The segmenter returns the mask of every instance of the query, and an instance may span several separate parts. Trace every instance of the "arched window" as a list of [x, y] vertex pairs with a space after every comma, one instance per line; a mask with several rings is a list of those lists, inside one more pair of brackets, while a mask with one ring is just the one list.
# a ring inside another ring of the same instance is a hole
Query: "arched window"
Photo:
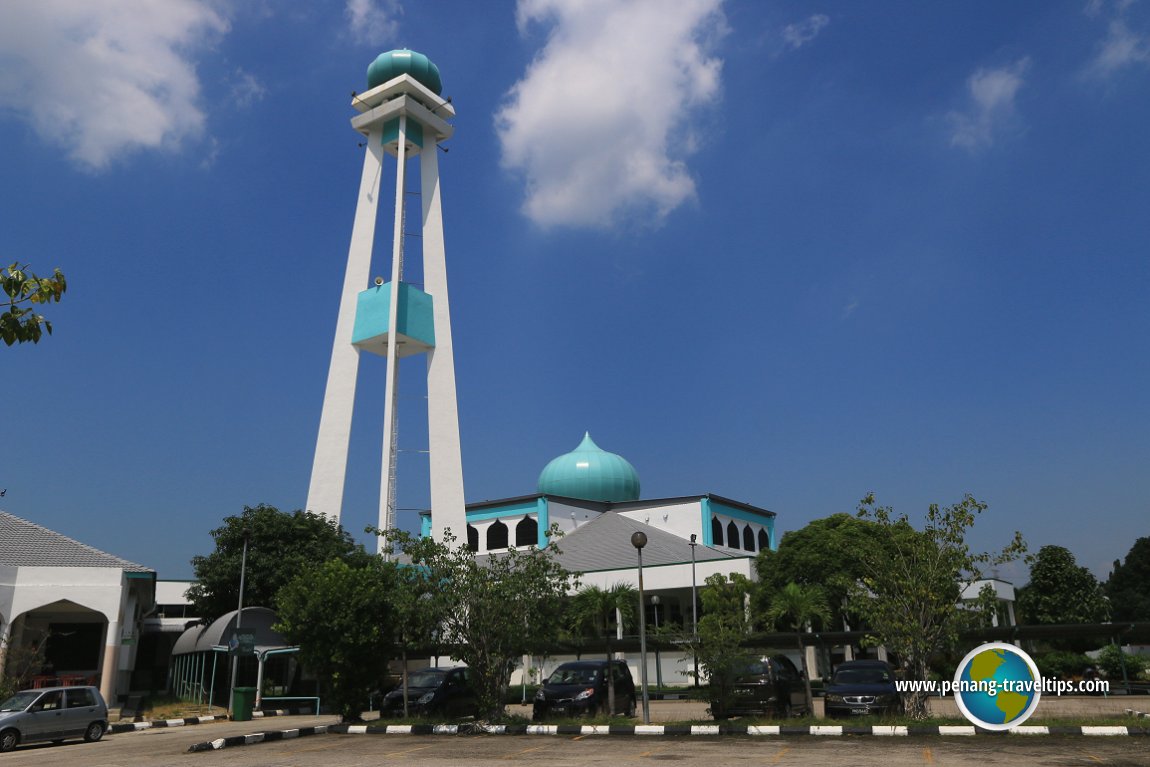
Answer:
[[488, 527], [487, 532], [486, 541], [488, 550], [499, 549], [504, 549], [508, 547], [508, 527], [501, 520], [497, 520]]
[[711, 528], [712, 526], [712, 544], [719, 546], [723, 545], [724, 538], [723, 537], [723, 528], [721, 523], [717, 517], [712, 517]]
[[473, 552], [478, 552], [479, 548], [479, 534], [477, 529], [473, 525], [469, 524], [467, 526], [467, 541], [468, 549]]
[[538, 540], [538, 525], [536, 520], [531, 517], [526, 517], [516, 525], [515, 540], [515, 546], [532, 546], [537, 544]]
[[737, 526], [732, 520], [727, 526], [727, 545], [732, 548], [739, 548], [740, 534]]
[[743, 530], [743, 546], [744, 550], [751, 551], [755, 551], [755, 539], [754, 532], [748, 523]]
[[759, 550], [766, 550], [770, 548], [770, 544], [769, 535], [765, 529], [760, 529], [758, 533], [758, 544]]

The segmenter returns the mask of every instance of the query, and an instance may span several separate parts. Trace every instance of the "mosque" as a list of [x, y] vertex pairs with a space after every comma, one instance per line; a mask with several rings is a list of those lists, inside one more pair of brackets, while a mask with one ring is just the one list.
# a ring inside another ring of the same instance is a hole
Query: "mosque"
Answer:
[[[641, 499], [639, 474], [625, 457], [601, 449], [587, 433], [573, 451], [554, 458], [541, 470], [535, 494], [467, 504], [467, 546], [481, 557], [506, 551], [510, 547], [546, 546], [546, 531], [555, 526], [562, 534], [557, 561], [570, 571], [581, 573], [581, 585], [605, 588], [621, 583], [638, 587], [637, 553], [630, 540], [633, 533], [642, 531], [648, 539], [643, 551], [645, 606], [649, 627], [676, 625], [689, 630], [692, 619], [692, 591], [711, 575], [736, 573], [754, 579], [754, 558], [760, 550], [777, 548], [774, 511], [710, 493], [665, 498]], [[669, 684], [689, 684], [688, 666], [680, 661], [679, 654], [648, 654], [648, 677]], [[424, 534], [430, 534], [430, 520], [425, 513], [422, 524]], [[630, 664], [639, 665], [638, 653], [625, 654]]]
[[[625, 457], [601, 449], [587, 433], [575, 449], [550, 461], [541, 471], [535, 494], [469, 504], [466, 508], [468, 547], [479, 555], [497, 554], [511, 546], [546, 546], [546, 533], [553, 525], [562, 533], [559, 560], [568, 570], [585, 573], [584, 583], [603, 585], [634, 581], [637, 557], [629, 538], [633, 532], [644, 531], [649, 541], [644, 550], [644, 566], [649, 583], [655, 587], [691, 589], [690, 575], [680, 570], [695, 561], [697, 582], [701, 583], [709, 574], [737, 572], [749, 575], [753, 557], [760, 550], [775, 547], [775, 512], [713, 494], [650, 499], [641, 499], [639, 474]], [[428, 512], [421, 517], [424, 535], [431, 531]], [[678, 606], [666, 608], [677, 614]]]

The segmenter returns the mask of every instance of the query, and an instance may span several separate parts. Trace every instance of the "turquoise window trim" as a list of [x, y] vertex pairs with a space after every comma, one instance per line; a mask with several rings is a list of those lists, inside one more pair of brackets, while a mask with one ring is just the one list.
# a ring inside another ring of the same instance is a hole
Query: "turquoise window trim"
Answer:
[[536, 499], [535, 507], [537, 512], [538, 534], [537, 547], [541, 549], [546, 547], [549, 543], [547, 532], [550, 526], [548, 500], [544, 495]]
[[700, 502], [702, 539], [703, 544], [709, 547], [714, 545], [712, 533], [711, 516], [712, 518], [711, 505], [711, 499], [707, 497], [703, 497]]
[[420, 536], [426, 538], [430, 537], [432, 530], [432, 520], [430, 515], [421, 515], [420, 522], [421, 520], [421, 527]]
[[[490, 511], [478, 512], [467, 512], [466, 516], [469, 523], [478, 521], [482, 521], [499, 518], [514, 517], [533, 513], [537, 511], [537, 504], [534, 500], [507, 506], [499, 507]], [[538, 520], [541, 526], [544, 520]]]
[[[712, 514], [720, 515], [733, 519], [757, 524], [765, 527], [773, 526], [773, 517], [757, 514], [740, 509], [733, 508], [719, 502], [713, 502], [709, 499], [704, 499], [705, 504], [710, 510]], [[706, 521], [709, 526], [710, 520], [710, 515], [707, 515]]]
[[766, 525], [766, 528], [768, 532], [770, 548], [773, 551], [777, 551], [778, 546], [775, 534], [774, 518], [771, 518]]

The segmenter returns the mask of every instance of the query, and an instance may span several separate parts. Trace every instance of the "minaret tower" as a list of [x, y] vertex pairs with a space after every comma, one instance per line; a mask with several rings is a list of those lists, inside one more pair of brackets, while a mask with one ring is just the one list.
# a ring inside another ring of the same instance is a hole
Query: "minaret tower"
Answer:
[[[394, 50], [380, 55], [367, 70], [368, 90], [353, 97], [352, 105], [360, 114], [352, 118], [351, 126], [367, 138], [364, 162], [306, 508], [338, 521], [341, 516], [357, 375], [361, 351], [386, 358], [382, 472], [378, 527], [388, 529], [395, 527], [396, 429], [398, 357], [427, 354], [427, 395], [432, 536], [439, 541], [448, 527], [461, 539], [465, 534], [466, 520], [437, 151], [438, 143], [452, 137], [454, 107], [443, 97], [439, 70], [425, 55], [409, 50]], [[421, 187], [422, 223], [423, 290], [403, 281], [405, 177], [410, 159], [417, 157]], [[390, 281], [369, 285], [379, 195], [386, 154], [394, 158], [396, 179]], [[386, 551], [381, 537], [380, 552]]]

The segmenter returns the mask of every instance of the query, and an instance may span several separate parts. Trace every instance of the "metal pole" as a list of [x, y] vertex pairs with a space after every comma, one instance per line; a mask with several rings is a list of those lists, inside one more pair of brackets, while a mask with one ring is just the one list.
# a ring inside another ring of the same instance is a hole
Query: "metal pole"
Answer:
[[640, 615], [640, 650], [641, 658], [640, 662], [643, 720], [645, 725], [650, 725], [650, 712], [647, 667], [645, 605], [642, 558], [642, 548], [647, 544], [647, 536], [641, 532], [635, 532], [631, 538], [632, 545], [636, 547], [638, 558], [638, 580]]
[[697, 651], [698, 637], [697, 589], [696, 572], [696, 554], [697, 538], [696, 534], [691, 534], [690, 538], [691, 560], [692, 584], [692, 639], [695, 647], [694, 658], [694, 686], [698, 688], [700, 684], [699, 677], [699, 668]]
[[[242, 624], [243, 600], [246, 570], [246, 558], [248, 546], [248, 531], [245, 527], [243, 534], [243, 545], [241, 563], [241, 572], [237, 616], [233, 637], [238, 639], [238, 634]], [[232, 716], [232, 707], [238, 672], [239, 655], [237, 646], [231, 657], [232, 666], [228, 700], [228, 716]]]
[[[661, 689], [662, 687], [661, 663], [660, 648], [657, 642], [654, 649], [655, 656], [656, 672], [656, 686]], [[654, 620], [656, 632], [658, 635], [659, 625], [659, 609], [661, 602], [659, 595], [653, 595], [651, 599], [654, 615]]]

